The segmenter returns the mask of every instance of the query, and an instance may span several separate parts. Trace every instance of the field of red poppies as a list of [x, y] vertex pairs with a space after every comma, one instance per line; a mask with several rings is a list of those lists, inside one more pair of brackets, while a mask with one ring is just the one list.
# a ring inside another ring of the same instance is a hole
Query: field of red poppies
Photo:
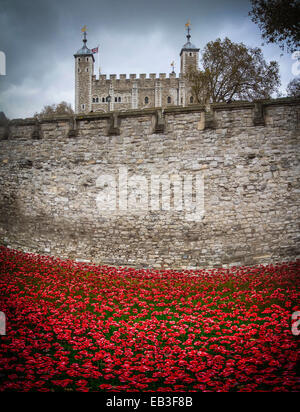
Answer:
[[170, 271], [163, 272], [90, 265], [23, 253], [0, 247], [0, 310], [6, 314], [6, 336], [0, 336], [0, 391], [298, 391], [300, 387], [297, 351], [299, 355], [299, 338], [291, 334], [291, 314], [299, 309], [299, 291], [300, 261], [277, 265], [180, 272]]

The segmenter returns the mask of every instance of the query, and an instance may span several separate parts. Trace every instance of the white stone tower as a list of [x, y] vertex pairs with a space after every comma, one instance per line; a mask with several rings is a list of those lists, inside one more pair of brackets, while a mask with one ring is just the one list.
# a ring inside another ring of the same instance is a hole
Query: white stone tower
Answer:
[[82, 28], [83, 34], [83, 47], [74, 54], [75, 60], [75, 113], [89, 113], [92, 109], [92, 78], [94, 71], [94, 64], [95, 60], [92, 52], [87, 46], [86, 27]]

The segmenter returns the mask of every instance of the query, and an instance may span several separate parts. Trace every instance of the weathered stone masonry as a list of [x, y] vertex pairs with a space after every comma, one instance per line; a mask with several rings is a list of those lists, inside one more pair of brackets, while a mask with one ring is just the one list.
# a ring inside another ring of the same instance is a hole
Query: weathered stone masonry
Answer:
[[[104, 264], [132, 266], [186, 268], [219, 266], [231, 264], [245, 265], [289, 260], [299, 257], [299, 145], [300, 101], [284, 99], [270, 102], [212, 105], [210, 112], [199, 106], [184, 108], [169, 108], [162, 113], [153, 109], [120, 113], [97, 113], [69, 118], [65, 117], [49, 118], [37, 123], [33, 119], [13, 120], [0, 126], [0, 243], [24, 250], [63, 257], [85, 259]], [[97, 178], [104, 173], [115, 173], [120, 166], [127, 167], [129, 174], [143, 174], [149, 179], [149, 172], [188, 174], [205, 172], [205, 216], [201, 222], [185, 221], [184, 212], [168, 211], [149, 212], [145, 214], [123, 214], [116, 211], [102, 215], [96, 205], [96, 197], [100, 189], [96, 184]]]

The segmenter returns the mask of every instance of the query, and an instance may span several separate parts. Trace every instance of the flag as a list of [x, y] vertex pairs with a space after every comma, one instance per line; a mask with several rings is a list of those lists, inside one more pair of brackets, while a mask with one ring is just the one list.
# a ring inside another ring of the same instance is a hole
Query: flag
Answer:
[[191, 23], [189, 19], [188, 22], [184, 25], [187, 27], [188, 27], [192, 24]]
[[91, 49], [92, 53], [98, 53], [98, 51], [99, 47], [95, 47], [97, 48], [93, 48], [92, 51]]
[[83, 26], [81, 30], [82, 32], [86, 32], [87, 28], [86, 26], [87, 25]]

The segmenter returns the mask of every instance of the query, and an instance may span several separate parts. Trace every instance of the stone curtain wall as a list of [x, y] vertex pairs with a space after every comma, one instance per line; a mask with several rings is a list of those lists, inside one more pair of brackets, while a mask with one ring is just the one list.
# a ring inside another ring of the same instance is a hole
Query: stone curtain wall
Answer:
[[[300, 100], [283, 99], [277, 101], [210, 106], [210, 112], [199, 106], [185, 108], [169, 108], [163, 113], [151, 110], [109, 114], [92, 114], [84, 116], [51, 118], [36, 123], [33, 119], [15, 120], [0, 125], [0, 243], [19, 249], [68, 258], [84, 259], [108, 265], [182, 269], [234, 265], [248, 265], [296, 259], [299, 255], [299, 146]], [[200, 221], [187, 221], [184, 211], [168, 210], [154, 211], [150, 209], [143, 212], [111, 210], [102, 213], [97, 206], [96, 198], [104, 188], [98, 178], [105, 174], [115, 174], [120, 167], [126, 168], [129, 176], [138, 174], [146, 177], [148, 183], [152, 174], [195, 176], [204, 173], [204, 218]]]

